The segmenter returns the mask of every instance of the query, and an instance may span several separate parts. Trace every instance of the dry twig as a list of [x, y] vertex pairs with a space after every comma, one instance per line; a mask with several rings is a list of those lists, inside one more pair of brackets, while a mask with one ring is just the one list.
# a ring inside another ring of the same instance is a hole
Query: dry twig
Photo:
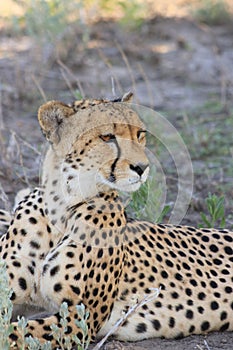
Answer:
[[45, 103], [47, 100], [47, 98], [45, 93], [42, 87], [34, 75], [32, 73], [31, 77], [36, 86], [40, 93]]
[[147, 295], [140, 301], [139, 301], [131, 307], [123, 317], [119, 319], [111, 329], [93, 349], [94, 350], [100, 350], [103, 345], [109, 337], [115, 333], [122, 325], [126, 320], [127, 318], [133, 314], [140, 308], [144, 305], [152, 301], [157, 298], [160, 292], [160, 288], [152, 288], [150, 289], [154, 292], [151, 294]]
[[[111, 73], [111, 81], [113, 78], [115, 83], [116, 81], [117, 88], [120, 92], [121, 94], [123, 91], [123, 89], [118, 78], [113, 72], [113, 68], [110, 62], [106, 56], [101, 49], [98, 48], [98, 53], [100, 57], [106, 66], [107, 66]], [[114, 97], [114, 92], [113, 95]]]
[[128, 59], [120, 44], [117, 42], [115, 42], [115, 44], [119, 51], [126, 66], [130, 76], [132, 85], [133, 86], [133, 90], [136, 91], [136, 82], [134, 76], [133, 71], [131, 67]]
[[147, 75], [146, 74], [141, 64], [139, 62], [137, 65], [146, 85], [147, 92], [150, 100], [150, 108], [154, 109], [154, 102], [153, 95], [152, 91], [153, 91], [152, 87]]
[[81, 84], [77, 77], [73, 74], [69, 68], [59, 59], [57, 59], [57, 62], [58, 64], [61, 68], [61, 72], [65, 81], [69, 88], [71, 92], [74, 96], [76, 99], [76, 96], [73, 91], [72, 85], [71, 85], [69, 80], [68, 79], [65, 74], [70, 75], [76, 82], [81, 95], [84, 99], [85, 95], [85, 94]]
[[1, 182], [0, 184], [0, 198], [4, 204], [5, 210], [9, 212], [11, 212], [11, 207], [9, 199], [3, 188]]

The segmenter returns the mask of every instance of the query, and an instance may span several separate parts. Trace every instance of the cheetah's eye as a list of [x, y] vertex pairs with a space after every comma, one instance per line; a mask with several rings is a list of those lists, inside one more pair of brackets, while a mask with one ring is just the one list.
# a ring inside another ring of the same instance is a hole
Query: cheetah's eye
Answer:
[[137, 137], [139, 142], [143, 141], [145, 139], [146, 135], [146, 130], [139, 130], [137, 133]]
[[104, 134], [106, 135], [102, 135], [98, 136], [105, 142], [108, 142], [115, 139], [115, 135], [111, 134]]

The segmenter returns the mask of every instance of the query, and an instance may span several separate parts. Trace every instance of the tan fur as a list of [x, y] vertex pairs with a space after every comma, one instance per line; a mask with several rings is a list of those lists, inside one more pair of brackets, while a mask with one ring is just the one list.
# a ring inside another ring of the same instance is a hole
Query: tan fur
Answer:
[[[90, 317], [87, 322], [91, 339], [104, 335], [135, 301], [153, 292], [154, 288], [162, 288], [158, 298], [131, 316], [114, 336], [122, 340], [138, 340], [153, 337], [178, 337], [218, 330], [233, 330], [232, 274], [233, 244], [232, 231], [210, 229], [197, 229], [190, 227], [155, 224], [126, 218], [124, 207], [116, 190], [135, 191], [146, 180], [149, 168], [145, 150], [145, 127], [130, 105], [102, 100], [89, 100], [74, 103], [70, 106], [53, 101], [42, 106], [39, 111], [39, 122], [51, 145], [44, 162], [42, 188], [36, 189], [23, 199], [17, 208], [8, 231], [1, 239], [0, 255], [7, 263], [10, 285], [13, 290], [12, 300], [16, 304], [28, 303], [46, 308], [53, 315], [37, 320], [29, 320], [27, 325], [28, 335], [36, 336], [42, 341], [51, 340], [54, 349], [57, 345], [49, 328], [53, 322], [61, 326], [57, 312], [61, 303], [67, 301], [71, 315], [68, 321], [67, 336], [74, 333], [81, 339], [82, 335], [74, 320], [78, 318], [76, 304], [83, 303], [90, 312]], [[13, 347], [19, 347], [20, 337], [15, 326], [10, 338]], [[128, 101], [131, 96], [127, 94], [123, 99]]]

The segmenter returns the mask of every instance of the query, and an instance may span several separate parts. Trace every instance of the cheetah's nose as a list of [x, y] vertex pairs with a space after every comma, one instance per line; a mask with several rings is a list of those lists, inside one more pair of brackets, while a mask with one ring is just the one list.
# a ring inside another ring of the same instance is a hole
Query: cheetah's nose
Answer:
[[130, 165], [130, 169], [134, 171], [140, 176], [142, 175], [149, 166], [148, 164], [140, 163], [139, 163], [135, 166], [131, 164]]

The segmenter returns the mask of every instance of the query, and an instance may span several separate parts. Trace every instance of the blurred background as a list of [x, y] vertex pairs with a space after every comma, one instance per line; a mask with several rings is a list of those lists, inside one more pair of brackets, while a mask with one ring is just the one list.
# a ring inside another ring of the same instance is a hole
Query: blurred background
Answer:
[[[116, 97], [131, 89], [135, 95], [135, 102], [151, 108], [159, 112], [173, 124], [183, 139], [191, 156], [194, 174], [194, 187], [188, 211], [182, 223], [197, 226], [233, 227], [233, 163], [233, 0], [130, 0], [2, 0], [0, 4], [0, 206], [11, 209], [15, 192], [26, 186], [38, 185], [40, 164], [44, 151], [44, 142], [37, 120], [37, 108], [46, 101], [52, 99], [68, 102], [82, 98]], [[158, 158], [166, 179], [166, 192], [165, 209], [159, 218], [166, 222], [177, 195], [177, 172], [174, 161], [164, 145], [149, 138], [149, 148]], [[159, 196], [159, 184], [155, 182], [151, 188], [147, 186], [139, 195], [134, 195], [131, 211], [153, 221], [153, 212]], [[204, 337], [190, 337], [177, 342], [160, 339], [138, 343], [134, 349], [167, 349], [172, 347], [176, 350], [199, 348], [205, 350]], [[208, 349], [231, 349], [232, 335], [228, 333], [208, 335]], [[148, 196], [148, 191], [154, 191], [154, 199], [150, 195], [149, 211], [143, 208]]]
[[[224, 195], [226, 226], [232, 227], [232, 185], [233, 171], [232, 167], [233, 145], [233, 4], [231, 0], [178, 0], [174, 1], [132, 0], [5, 0], [0, 2], [0, 111], [1, 145], [0, 176], [1, 196], [4, 206], [13, 201], [15, 191], [28, 185], [32, 187], [38, 183], [38, 172], [44, 141], [38, 126], [36, 115], [38, 107], [47, 100], [53, 99], [69, 102], [81, 98], [98, 97], [112, 98], [130, 90], [135, 93], [135, 102], [154, 109], [166, 117], [176, 128], [182, 137], [192, 158], [195, 180], [193, 195], [188, 214], [183, 223], [199, 224], [201, 211], [206, 211], [206, 199], [210, 191], [220, 197]], [[167, 192], [166, 205], [171, 208], [175, 201], [177, 190], [177, 172], [172, 159], [158, 142], [151, 142], [151, 147], [160, 159], [166, 179]]]

